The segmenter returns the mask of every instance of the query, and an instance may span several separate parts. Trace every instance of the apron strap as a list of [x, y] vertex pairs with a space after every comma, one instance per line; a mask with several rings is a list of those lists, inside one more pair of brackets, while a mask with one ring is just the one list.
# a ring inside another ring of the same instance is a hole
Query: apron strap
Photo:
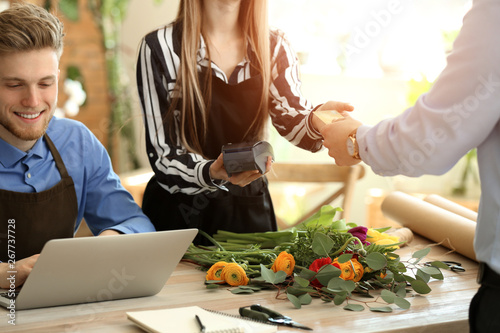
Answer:
[[66, 168], [61, 156], [60, 155], [54, 144], [47, 134], [45, 132], [44, 137], [44, 138], [52, 154], [57, 167], [58, 167], [59, 171], [61, 175], [61, 178], [65, 178], [69, 177], [69, 175]]

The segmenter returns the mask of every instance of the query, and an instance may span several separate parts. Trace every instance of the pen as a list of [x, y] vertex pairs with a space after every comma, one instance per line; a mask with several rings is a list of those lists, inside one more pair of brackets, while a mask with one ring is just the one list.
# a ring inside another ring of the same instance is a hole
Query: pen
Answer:
[[201, 321], [201, 320], [198, 315], [195, 315], [196, 320], [200, 328], [200, 333], [205, 333], [205, 327]]

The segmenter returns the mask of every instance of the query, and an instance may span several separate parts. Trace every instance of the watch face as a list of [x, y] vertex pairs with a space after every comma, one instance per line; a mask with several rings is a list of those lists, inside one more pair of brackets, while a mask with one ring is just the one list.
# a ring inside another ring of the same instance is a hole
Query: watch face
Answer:
[[350, 156], [353, 156], [354, 154], [354, 145], [352, 139], [349, 137], [348, 136], [346, 143], [347, 147], [347, 151]]

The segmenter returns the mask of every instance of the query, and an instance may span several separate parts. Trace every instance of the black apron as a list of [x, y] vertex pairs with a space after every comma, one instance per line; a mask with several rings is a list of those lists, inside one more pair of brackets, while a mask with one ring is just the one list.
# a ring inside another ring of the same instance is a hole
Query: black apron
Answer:
[[61, 175], [61, 181], [50, 189], [37, 193], [26, 193], [0, 190], [0, 261], [19, 260], [40, 253], [45, 243], [49, 240], [57, 238], [69, 238], [73, 237], [78, 210], [76, 194], [73, 181], [67, 171], [62, 159], [53, 143], [48, 136], [44, 135], [47, 144]]
[[[168, 230], [188, 228], [198, 228], [212, 235], [218, 230], [223, 230], [241, 233], [246, 232], [277, 231], [276, 220], [268, 187], [267, 180], [264, 176], [244, 187], [233, 185], [229, 183], [225, 185], [229, 191], [220, 190], [193, 195], [188, 195], [181, 193], [171, 194], [162, 188], [153, 176], [146, 188], [142, 205], [143, 211], [151, 220], [157, 230]], [[257, 75], [236, 85], [229, 85], [214, 76], [212, 80], [212, 99], [208, 119], [207, 138], [203, 148], [204, 155], [214, 160], [220, 155], [222, 145], [229, 143], [241, 143], [244, 139], [244, 135], [255, 118], [260, 105], [260, 97], [262, 84], [260, 76]], [[195, 244], [211, 244], [206, 238], [198, 235], [194, 241]]]

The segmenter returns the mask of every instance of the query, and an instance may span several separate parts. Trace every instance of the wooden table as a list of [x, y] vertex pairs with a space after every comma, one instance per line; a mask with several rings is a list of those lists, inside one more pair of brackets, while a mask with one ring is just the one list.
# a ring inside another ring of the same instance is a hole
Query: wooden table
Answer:
[[[201, 307], [237, 315], [239, 307], [257, 303], [290, 316], [297, 321], [313, 328], [315, 332], [438, 332], [442, 333], [449, 332], [455, 333], [468, 332], [468, 310], [470, 301], [479, 286], [475, 283], [478, 264], [458, 254], [446, 254], [447, 250], [440, 246], [433, 246], [427, 260], [453, 260], [461, 262], [466, 272], [444, 271], [445, 281], [432, 280], [429, 284], [433, 290], [426, 296], [417, 296], [406, 298], [413, 304], [409, 310], [403, 310], [392, 304], [393, 313], [377, 313], [366, 310], [359, 312], [346, 311], [339, 306], [316, 299], [310, 304], [296, 310], [288, 300], [276, 299], [276, 291], [262, 291], [248, 295], [234, 295], [226, 288], [207, 290], [203, 284], [204, 273], [190, 263], [181, 262], [165, 286], [159, 294], [150, 297], [38, 309], [18, 311], [16, 315], [17, 325], [13, 326], [7, 323], [7, 311], [0, 308], [0, 332], [122, 332], [139, 333], [144, 332], [128, 320], [125, 313], [129, 311], [179, 307], [197, 305]], [[409, 257], [411, 253], [427, 246], [429, 242], [417, 236], [410, 246], [398, 251], [402, 258]], [[284, 327], [280, 327], [279, 332], [306, 332], [301, 330]]]

